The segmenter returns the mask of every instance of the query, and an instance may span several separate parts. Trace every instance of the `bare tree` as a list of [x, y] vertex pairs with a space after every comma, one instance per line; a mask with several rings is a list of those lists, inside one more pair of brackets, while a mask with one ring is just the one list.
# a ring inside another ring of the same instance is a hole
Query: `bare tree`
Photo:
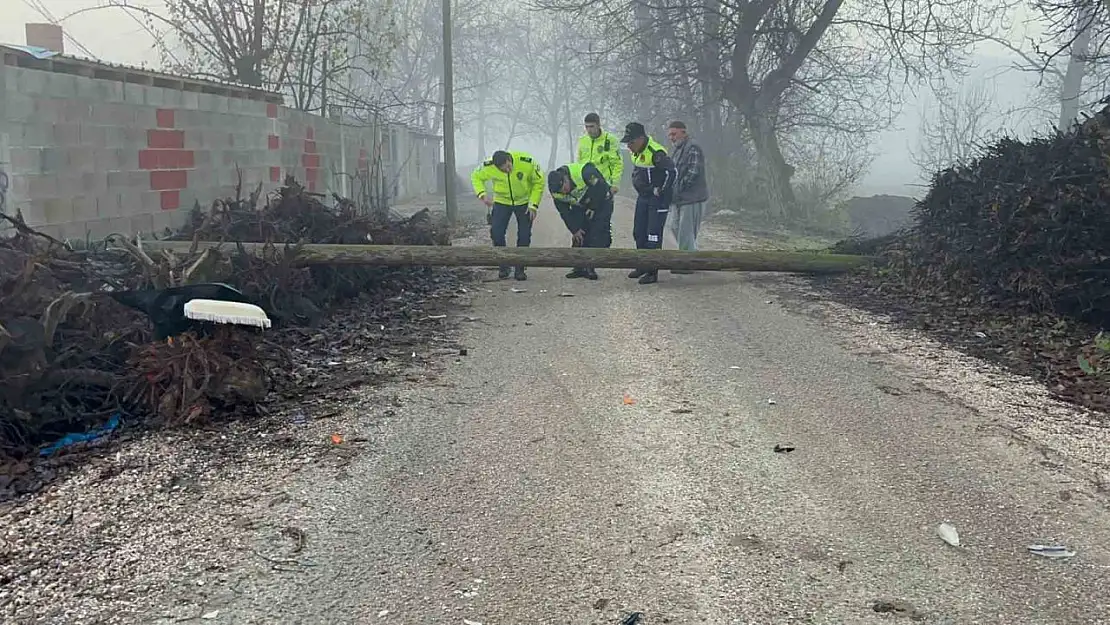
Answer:
[[165, 62], [170, 70], [185, 75], [233, 82], [275, 91], [289, 96], [294, 107], [307, 111], [325, 111], [330, 104], [366, 109], [376, 108], [380, 105], [368, 90], [355, 88], [364, 83], [356, 76], [379, 73], [397, 43], [387, 6], [348, 0], [165, 0], [165, 15], [128, 0], [111, 0], [107, 6], [143, 16], [152, 27], [165, 27], [184, 51], [183, 57], [171, 52], [172, 45], [161, 44]]
[[956, 92], [939, 97], [933, 103], [922, 108], [916, 149], [911, 150], [911, 158], [920, 171], [922, 179], [929, 180], [935, 173], [956, 165], [965, 163], [974, 157], [985, 141], [1002, 129], [1001, 119], [1005, 116], [997, 109], [994, 90], [983, 80], [965, 82]]
[[1110, 88], [1110, 9], [1106, 0], [1032, 0], [1029, 5], [1034, 15], [1032, 25], [1034, 33], [1019, 36], [994, 34], [986, 37], [1013, 55], [1013, 69], [1039, 75], [1038, 92], [1031, 99], [1026, 110], [1052, 120], [1058, 128], [1067, 129], [1078, 117], [1081, 111], [1089, 109], [1104, 97]]
[[[795, 197], [790, 181], [793, 168], [782, 148], [783, 137], [795, 128], [825, 125], [831, 133], [848, 130], [873, 132], [889, 124], [896, 110], [901, 88], [909, 81], [920, 80], [945, 72], [962, 71], [966, 48], [983, 36], [972, 33], [993, 32], [1001, 17], [999, 8], [972, 0], [913, 0], [846, 4], [841, 0], [698, 0], [691, 2], [656, 0], [609, 0], [602, 9], [581, 0], [541, 0], [546, 7], [619, 24], [641, 4], [663, 17], [656, 30], [670, 29], [683, 42], [658, 51], [655, 65], [658, 76], [679, 84], [691, 76], [716, 83], [705, 91], [710, 107], [717, 96], [736, 111], [757, 154], [772, 208], [783, 217], [795, 216]], [[819, 100], [824, 102], [819, 108], [832, 115], [818, 121], [806, 108]], [[718, 65], [709, 56], [719, 50]], [[634, 39], [638, 34], [629, 29], [627, 36]]]

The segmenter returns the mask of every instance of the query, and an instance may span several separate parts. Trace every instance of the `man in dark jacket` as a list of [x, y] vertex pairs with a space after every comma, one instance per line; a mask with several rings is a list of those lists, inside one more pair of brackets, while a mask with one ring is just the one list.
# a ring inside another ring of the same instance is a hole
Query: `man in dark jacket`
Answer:
[[[671, 158], [663, 147], [647, 135], [644, 125], [636, 122], [626, 124], [625, 133], [621, 141], [629, 146], [633, 166], [632, 183], [637, 192], [633, 234], [637, 249], [661, 249], [663, 232], [672, 200], [676, 172]], [[658, 281], [658, 270], [636, 269], [629, 274], [629, 278], [638, 278], [640, 284], [650, 284]]]
[[[668, 137], [673, 147], [672, 156], [677, 173], [671, 209], [670, 225], [680, 250], [697, 251], [697, 235], [708, 201], [708, 189], [704, 154], [699, 145], [688, 137], [686, 125], [681, 121], [672, 121], [668, 128]], [[672, 273], [691, 273], [685, 270], [672, 270]]]
[[[548, 176], [548, 187], [558, 211], [572, 236], [572, 247], [608, 248], [611, 244], [611, 221], [613, 210], [613, 198], [611, 187], [606, 178], [593, 163], [572, 163], [551, 171]], [[598, 276], [593, 267], [576, 267], [565, 277], [597, 280]]]

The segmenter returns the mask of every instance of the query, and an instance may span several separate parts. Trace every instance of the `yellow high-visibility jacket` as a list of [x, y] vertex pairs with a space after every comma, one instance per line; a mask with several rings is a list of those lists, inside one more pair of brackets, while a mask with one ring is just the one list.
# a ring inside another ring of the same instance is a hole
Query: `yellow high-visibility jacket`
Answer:
[[620, 150], [619, 138], [612, 133], [603, 130], [601, 134], [596, 140], [587, 133], [580, 137], [578, 144], [577, 163], [593, 163], [607, 180], [611, 186], [619, 186], [624, 167], [624, 162]]
[[495, 167], [492, 159], [488, 159], [471, 174], [474, 193], [480, 198], [487, 196], [486, 181], [493, 181], [493, 198], [495, 203], [511, 206], [529, 206], [530, 210], [538, 210], [544, 187], [544, 176], [539, 164], [527, 153], [519, 151], [510, 151], [513, 161], [512, 171], [507, 174]]

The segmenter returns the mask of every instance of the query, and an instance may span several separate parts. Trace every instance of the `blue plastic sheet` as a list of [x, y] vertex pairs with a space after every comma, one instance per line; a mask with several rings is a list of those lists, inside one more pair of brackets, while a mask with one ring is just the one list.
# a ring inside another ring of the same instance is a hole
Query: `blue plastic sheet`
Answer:
[[71, 433], [66, 435], [54, 443], [40, 450], [40, 456], [44, 457], [49, 456], [67, 447], [80, 443], [93, 441], [109, 434], [118, 428], [121, 422], [121, 417], [120, 413], [115, 413], [107, 422], [104, 426], [85, 433]]

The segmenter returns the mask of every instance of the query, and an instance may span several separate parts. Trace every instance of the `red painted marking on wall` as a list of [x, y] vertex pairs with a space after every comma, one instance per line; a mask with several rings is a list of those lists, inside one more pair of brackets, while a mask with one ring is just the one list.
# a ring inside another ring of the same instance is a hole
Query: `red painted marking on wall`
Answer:
[[150, 181], [151, 189], [156, 191], [182, 189], [187, 186], [187, 171], [183, 170], [156, 170], [150, 172]]
[[268, 135], [268, 150], [276, 150], [280, 149], [280, 138], [276, 135]]
[[157, 109], [156, 112], [157, 127], [167, 129], [175, 127], [175, 112], [171, 109]]
[[319, 170], [314, 168], [306, 169], [306, 173], [307, 187], [309, 191], [315, 191], [317, 184], [318, 172]]
[[316, 142], [313, 140], [309, 139], [305, 141], [304, 150], [305, 153], [313, 154], [318, 153]]
[[139, 151], [139, 168], [145, 170], [184, 169], [191, 169], [195, 167], [195, 153], [191, 150], [153, 149], [147, 149]]
[[180, 190], [174, 190], [172, 191], [162, 191], [160, 195], [161, 210], [174, 210], [180, 208]]
[[320, 154], [302, 154], [302, 162], [303, 166], [307, 168], [311, 168], [315, 169], [320, 167]]
[[139, 168], [143, 170], [148, 170], [159, 169], [159, 153], [162, 150], [155, 150], [148, 149], [139, 151]]
[[191, 169], [195, 167], [195, 153], [191, 150], [181, 150], [175, 151], [176, 167], [184, 169]]
[[278, 108], [276, 104], [272, 103], [267, 103], [267, 117], [272, 118], [277, 118], [278, 114]]
[[174, 210], [180, 207], [180, 189], [186, 188], [188, 180], [188, 169], [195, 168], [195, 151], [184, 149], [184, 130], [172, 130], [175, 124], [175, 111], [171, 109], [156, 109], [156, 128], [147, 130], [147, 149], [141, 149], [138, 154], [139, 168], [150, 171], [150, 190], [160, 191], [160, 205], [163, 210]]
[[275, 183], [280, 182], [281, 176], [281, 168], [277, 166], [270, 166], [270, 181]]
[[311, 140], [315, 139], [314, 138], [314, 128], [309, 126], [306, 130], [306, 139]]
[[363, 148], [360, 151], [358, 159], [357, 170], [361, 172], [365, 173], [369, 171], [369, 159], [368, 155], [367, 150]]
[[151, 129], [147, 131], [148, 143], [148, 148], [163, 149], [184, 149], [184, 131], [178, 130]]

